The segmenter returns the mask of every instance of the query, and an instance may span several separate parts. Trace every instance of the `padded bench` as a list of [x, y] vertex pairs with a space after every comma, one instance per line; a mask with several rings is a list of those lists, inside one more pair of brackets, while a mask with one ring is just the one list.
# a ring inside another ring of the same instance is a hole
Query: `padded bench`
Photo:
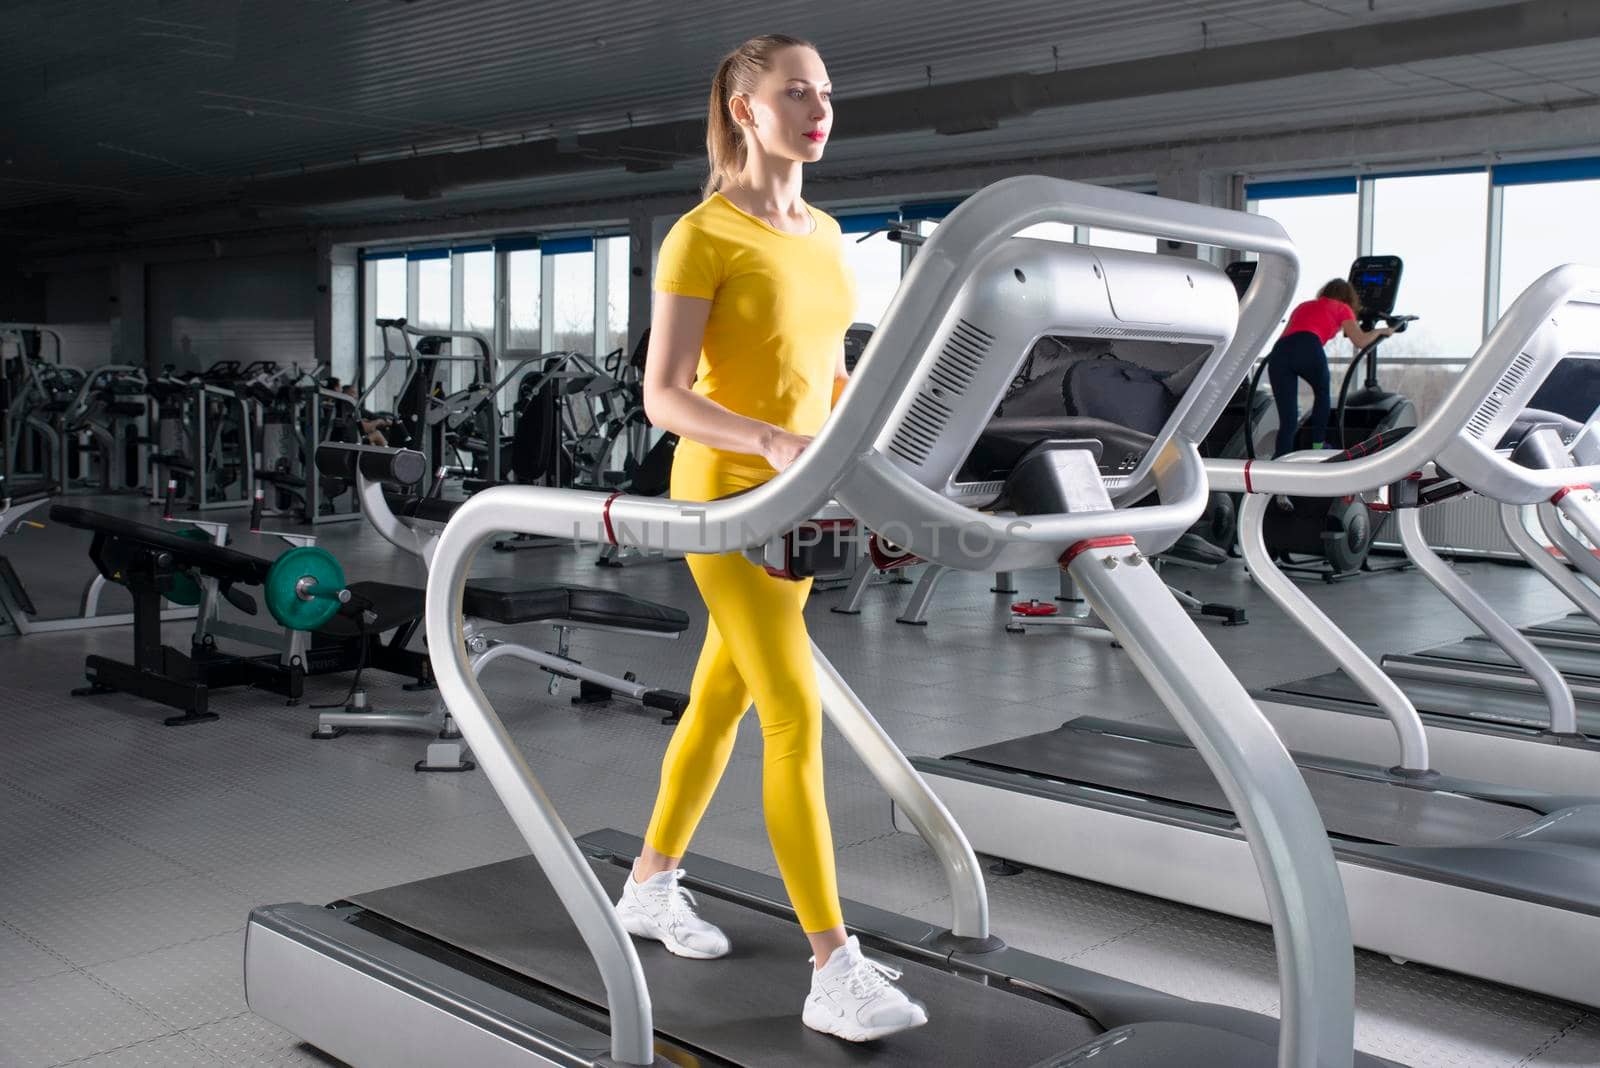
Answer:
[[18, 482], [7, 483], [0, 480], [0, 501], [8, 500], [13, 507], [45, 500], [56, 495], [59, 490], [58, 484], [34, 480], [29, 482]]
[[658, 634], [680, 635], [689, 625], [689, 615], [679, 609], [606, 589], [559, 584], [529, 583], [522, 579], [501, 578], [476, 580], [467, 583], [462, 610], [468, 616], [503, 624], [513, 624], [552, 620], [565, 620], [582, 625], [628, 629]]
[[[115, 691], [129, 692], [184, 711], [164, 721], [171, 726], [217, 718], [208, 708], [209, 690], [249, 684], [288, 697], [293, 704], [302, 696], [305, 675], [347, 671], [365, 666], [414, 679], [418, 687], [431, 685], [431, 669], [425, 654], [408, 650], [407, 644], [420, 627], [424, 603], [423, 590], [378, 581], [346, 583], [354, 601], [377, 618], [366, 626], [341, 612], [291, 655], [238, 656], [218, 651], [211, 635], [223, 625], [213, 617], [203, 619], [187, 653], [161, 643], [160, 604], [179, 572], [192, 572], [218, 583], [218, 593], [250, 616], [256, 614], [255, 599], [232, 587], [263, 585], [274, 561], [213, 542], [186, 537], [177, 527], [152, 525], [119, 516], [58, 504], [49, 511], [53, 521], [94, 533], [90, 556], [102, 575], [127, 587], [134, 598], [132, 664], [90, 654], [84, 665], [90, 687], [73, 692], [78, 696]], [[392, 630], [388, 643], [380, 636]]]

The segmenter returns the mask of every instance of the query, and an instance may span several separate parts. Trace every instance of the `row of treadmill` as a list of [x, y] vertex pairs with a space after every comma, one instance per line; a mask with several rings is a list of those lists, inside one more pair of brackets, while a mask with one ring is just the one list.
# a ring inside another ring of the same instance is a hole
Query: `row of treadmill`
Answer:
[[[1205, 459], [1201, 450], [1277, 330], [1297, 285], [1298, 257], [1280, 226], [1266, 218], [1034, 176], [1000, 181], [965, 200], [919, 251], [831, 419], [798, 462], [758, 489], [689, 511], [658, 498], [523, 485], [485, 489], [454, 510], [432, 547], [424, 622], [440, 696], [529, 848], [526, 856], [323, 904], [258, 907], [246, 928], [245, 985], [252, 1010], [352, 1065], [954, 1064], [1327, 1067], [1389, 1063], [1354, 1049], [1354, 946], [1591, 1005], [1600, 1005], [1600, 750], [1582, 668], [1600, 665], [1600, 599], [1589, 585], [1600, 540], [1600, 428], [1530, 406], [1543, 382], [1600, 353], [1600, 269], [1571, 265], [1547, 272], [1512, 304], [1439, 404], [1415, 424], [1327, 454]], [[629, 939], [609, 905], [641, 843], [618, 829], [573, 835], [473, 675], [461, 602], [475, 554], [507, 530], [680, 552], [741, 551], [776, 574], [803, 575], [816, 564], [799, 530], [823, 512], [846, 515], [874, 559], [913, 559], [964, 572], [1062, 568], [1147, 682], [1175, 727], [1074, 716], [1057, 729], [939, 757], [906, 757], [819, 647], [814, 651], [825, 712], [893, 801], [896, 826], [922, 836], [946, 880], [948, 915], [938, 924], [846, 901], [846, 922], [928, 1005], [930, 1025], [856, 1047], [806, 1030], [792, 1009], [804, 998], [799, 933], [777, 879], [694, 854], [684, 864], [706, 917], [729, 932], [736, 952], [717, 962], [685, 961]], [[1279, 967], [1281, 1019], [1168, 995], [1024, 951], [991, 926], [980, 852], [1270, 923]], [[1416, 665], [1375, 664], [1281, 571], [1262, 530], [1274, 500], [1355, 501], [1391, 523], [1408, 558], [1487, 635]], [[1253, 580], [1341, 667], [1330, 675], [1249, 694], [1150, 565], [1201, 519], [1218, 492], [1238, 499], [1238, 543]], [[993, 415], [1033, 346], [1044, 336], [1086, 343], [1110, 338], [1181, 390], [1153, 433], [1082, 415], [1058, 417], [1022, 449]], [[1495, 503], [1536, 566], [1582, 614], [1523, 634], [1508, 625], [1421, 537], [1423, 509], [1475, 494]], [[1044, 221], [1115, 229], [1253, 254], [1257, 267], [1240, 296], [1224, 272], [1198, 260], [1013, 237]], [[365, 494], [386, 478], [385, 450], [373, 450], [356, 475]], [[1563, 559], [1527, 530], [1532, 511]]]

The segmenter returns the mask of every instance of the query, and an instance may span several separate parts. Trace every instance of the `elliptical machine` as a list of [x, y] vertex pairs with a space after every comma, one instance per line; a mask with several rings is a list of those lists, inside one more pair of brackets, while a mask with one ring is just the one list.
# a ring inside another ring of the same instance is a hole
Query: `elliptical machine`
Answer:
[[[1360, 573], [1403, 569], [1408, 565], [1404, 558], [1383, 566], [1372, 565], [1368, 553], [1388, 518], [1388, 512], [1371, 510], [1364, 499], [1278, 498], [1277, 506], [1269, 510], [1264, 526], [1267, 544], [1285, 571], [1315, 575], [1330, 583]], [[1377, 377], [1377, 352], [1384, 338], [1377, 338], [1356, 354], [1344, 376], [1330, 421], [1327, 445], [1340, 451], [1329, 460], [1346, 459], [1346, 450], [1355, 444], [1418, 425], [1415, 406], [1402, 394], [1383, 388]], [[1359, 324], [1366, 331], [1384, 323], [1399, 332], [1418, 317], [1393, 313], [1404, 264], [1397, 256], [1360, 256], [1351, 266], [1349, 280], [1360, 298]], [[1296, 449], [1311, 447], [1309, 426], [1304, 422], [1297, 430]], [[1350, 392], [1358, 370], [1366, 369], [1360, 390]], [[1265, 360], [1254, 376], [1259, 379]]]
[[[1313, 575], [1329, 583], [1358, 574], [1408, 567], [1404, 560], [1378, 567], [1369, 560], [1370, 550], [1388, 517], [1386, 512], [1369, 509], [1369, 502], [1358, 498], [1327, 499], [1278, 497], [1264, 521], [1267, 546], [1284, 571]], [[1416, 407], [1405, 396], [1383, 387], [1378, 378], [1377, 350], [1383, 341], [1380, 337], [1357, 353], [1343, 377], [1327, 433], [1330, 463], [1349, 458], [1344, 449], [1387, 433], [1417, 426]], [[1401, 332], [1418, 317], [1393, 312], [1404, 265], [1397, 256], [1362, 256], [1353, 261], [1348, 277], [1360, 300], [1359, 322], [1365, 331], [1384, 323]], [[1238, 420], [1230, 437], [1221, 438], [1219, 455], [1257, 459], [1258, 421], [1273, 411], [1272, 399], [1259, 388], [1268, 363], [1264, 357], [1227, 413]], [[1252, 281], [1253, 266], [1236, 264], [1227, 269], [1242, 297]], [[1308, 421], [1297, 429], [1296, 450], [1312, 447]], [[1221, 420], [1207, 441], [1215, 441], [1223, 434]], [[1358, 372], [1365, 369], [1360, 389], [1351, 392]]]

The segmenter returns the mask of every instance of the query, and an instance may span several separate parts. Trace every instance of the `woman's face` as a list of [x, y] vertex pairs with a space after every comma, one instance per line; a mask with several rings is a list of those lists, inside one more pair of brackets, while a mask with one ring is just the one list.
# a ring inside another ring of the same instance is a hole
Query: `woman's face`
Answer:
[[820, 160], [832, 125], [831, 83], [821, 57], [809, 47], [791, 47], [778, 52], [753, 93], [736, 95], [732, 104], [733, 115], [756, 145], [769, 156], [805, 163]]

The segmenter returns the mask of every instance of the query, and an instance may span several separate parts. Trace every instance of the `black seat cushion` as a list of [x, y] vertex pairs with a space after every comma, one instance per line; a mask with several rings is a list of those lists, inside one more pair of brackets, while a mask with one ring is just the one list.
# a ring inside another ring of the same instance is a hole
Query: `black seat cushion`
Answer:
[[690, 617], [682, 610], [610, 590], [558, 584], [530, 584], [515, 578], [475, 580], [467, 585], [463, 604], [465, 615], [500, 623], [510, 624], [560, 619], [600, 626], [622, 627], [665, 634], [679, 634], [688, 627]]
[[[417, 619], [424, 613], [425, 591], [415, 587], [372, 581], [347, 582], [353, 601], [370, 605], [377, 618], [375, 624], [368, 628], [368, 633], [382, 633]], [[340, 613], [317, 632], [335, 638], [360, 637], [362, 630], [358, 619]]]
[[207, 541], [195, 540], [185, 536], [175, 527], [163, 527], [144, 524], [123, 517], [57, 504], [51, 507], [50, 518], [59, 523], [93, 532], [98, 536], [91, 552], [92, 557], [105, 539], [113, 539], [133, 546], [144, 552], [169, 554], [178, 567], [191, 567], [224, 581], [257, 586], [265, 582], [273, 562]]

